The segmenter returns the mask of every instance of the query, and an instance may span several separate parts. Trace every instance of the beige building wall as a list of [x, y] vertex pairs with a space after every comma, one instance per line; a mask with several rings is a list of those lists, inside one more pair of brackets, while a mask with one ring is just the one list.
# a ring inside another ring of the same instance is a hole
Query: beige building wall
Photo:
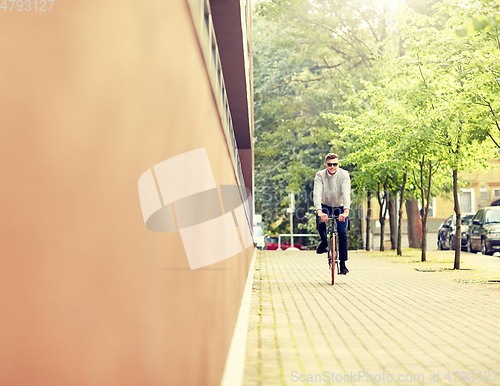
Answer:
[[447, 194], [449, 195], [445, 195], [438, 197], [436, 197], [436, 217], [439, 221], [443, 221], [451, 215], [454, 214], [454, 207], [453, 194]]
[[[474, 213], [478, 210], [486, 206], [490, 206], [495, 201], [500, 199], [500, 160], [496, 159], [490, 159], [491, 167], [486, 170], [479, 170], [467, 172], [462, 172], [459, 179], [468, 183], [459, 192], [463, 196], [461, 204], [461, 211], [464, 212], [470, 211]], [[437, 197], [437, 216], [441, 221], [454, 213], [454, 207], [453, 196], [450, 192], [450, 194]]]
[[[467, 183], [460, 191], [460, 195], [470, 197], [470, 200], [462, 198], [464, 202], [461, 206], [462, 213], [470, 211], [474, 213], [480, 208], [491, 205], [495, 201], [500, 199], [500, 160], [496, 159], [491, 159], [491, 167], [487, 170], [479, 170], [468, 172], [461, 172], [460, 179]], [[429, 218], [428, 227], [429, 232], [436, 231], [442, 222], [451, 215], [455, 214], [454, 209], [453, 193], [448, 193], [435, 197], [432, 204], [436, 206], [432, 217]], [[378, 220], [380, 210], [378, 201], [373, 197], [371, 202], [372, 210], [372, 217], [375, 227]], [[403, 205], [403, 212], [404, 230], [406, 230], [406, 209]], [[388, 223], [386, 221], [386, 233], [389, 232]], [[376, 234], [378, 228], [374, 227], [374, 231]]]
[[[219, 263], [191, 272], [179, 233], [156, 233], [145, 228], [138, 196], [138, 177], [160, 161], [205, 146], [217, 185], [238, 183], [187, 4], [185, 0], [129, 2], [73, 0], [53, 3], [51, 12], [0, 11], [0, 72], [2, 76], [0, 91], [0, 197], [1, 209], [0, 230], [0, 385], [218, 385], [221, 379], [252, 254], [253, 247]], [[198, 178], [196, 169], [188, 178]]]
[[491, 167], [487, 170], [481, 170], [461, 173], [461, 177], [465, 180], [469, 181], [469, 184], [466, 188], [474, 191], [475, 212], [476, 211], [481, 208], [489, 205], [496, 200], [500, 199], [500, 159], [490, 159]]

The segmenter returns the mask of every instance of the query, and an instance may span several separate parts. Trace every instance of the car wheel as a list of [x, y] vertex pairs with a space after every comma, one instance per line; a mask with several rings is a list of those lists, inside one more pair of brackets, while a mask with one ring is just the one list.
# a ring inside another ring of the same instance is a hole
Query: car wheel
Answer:
[[465, 245], [466, 246], [461, 245], [461, 250], [463, 250], [467, 251], [468, 241], [467, 239]]
[[451, 250], [455, 250], [454, 238], [453, 236], [450, 236], [449, 241], [449, 249]]
[[438, 250], [443, 250], [442, 240], [440, 239], [438, 239]]
[[482, 249], [481, 251], [483, 255], [491, 255], [494, 253], [489, 251], [487, 249], [486, 243], [484, 237], [482, 240]]

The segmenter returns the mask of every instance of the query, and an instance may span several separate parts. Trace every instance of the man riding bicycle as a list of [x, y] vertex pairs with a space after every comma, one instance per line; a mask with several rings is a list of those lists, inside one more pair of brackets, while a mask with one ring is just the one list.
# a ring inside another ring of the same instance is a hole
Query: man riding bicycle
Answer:
[[348, 251], [347, 229], [350, 204], [350, 177], [348, 171], [338, 167], [338, 154], [330, 153], [326, 156], [325, 169], [317, 172], [314, 181], [314, 204], [316, 211], [316, 225], [321, 238], [321, 242], [316, 251], [319, 255], [328, 251], [326, 223], [329, 216], [339, 216], [336, 220], [339, 239], [339, 248], [340, 274], [346, 274], [349, 272], [345, 263], [348, 258]]

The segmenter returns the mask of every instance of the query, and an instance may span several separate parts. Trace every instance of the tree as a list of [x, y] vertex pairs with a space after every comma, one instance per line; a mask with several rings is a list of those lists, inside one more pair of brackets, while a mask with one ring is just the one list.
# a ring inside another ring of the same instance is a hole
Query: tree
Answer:
[[[461, 7], [455, 0], [447, 0], [440, 3], [435, 14], [426, 22], [426, 16], [417, 17], [409, 11], [411, 17], [404, 18], [406, 25], [400, 26], [406, 45], [406, 55], [409, 66], [417, 66], [421, 85], [421, 107], [418, 114], [421, 126], [424, 130], [420, 131], [425, 141], [435, 147], [434, 154], [438, 154], [439, 159], [444, 161], [446, 168], [452, 172], [454, 204], [457, 220], [457, 241], [456, 245], [460, 245], [461, 216], [458, 195], [458, 173], [467, 167], [478, 168], [485, 166], [489, 148], [483, 144], [487, 136], [494, 140], [489, 128], [485, 128], [483, 122], [478, 119], [481, 110], [474, 106], [480, 98], [489, 107], [490, 103], [487, 97], [478, 95], [485, 89], [489, 89], [479, 79], [475, 71], [469, 71], [464, 61], [465, 57], [470, 61], [470, 48], [485, 47], [484, 38], [466, 42], [456, 39], [455, 28], [457, 21], [469, 18], [471, 12], [477, 12], [481, 7], [479, 2], [471, 2], [469, 7]], [[423, 216], [424, 238], [426, 233], [426, 219], [428, 203], [425, 207], [423, 180], [421, 173], [420, 185]], [[456, 248], [454, 268], [460, 269], [460, 248]], [[445, 21], [439, 30], [428, 25], [435, 25], [438, 18]], [[427, 25], [422, 28], [416, 29], [417, 25]], [[471, 76], [475, 81], [469, 83]], [[429, 175], [433, 172], [429, 166]], [[424, 251], [422, 256], [424, 261]]]
[[[358, 5], [347, 1], [322, 0], [313, 3], [305, 0], [282, 1], [284, 0], [258, 2], [254, 26], [255, 153], [256, 209], [264, 213], [264, 219], [267, 225], [284, 215], [283, 208], [287, 190], [310, 192], [315, 172], [322, 166], [325, 154], [334, 151], [342, 157], [346, 153], [341, 146], [335, 147], [332, 142], [339, 134], [338, 125], [323, 117], [324, 112], [343, 112], [354, 107], [345, 105], [344, 101], [357, 89], [363, 88], [362, 79], [369, 79], [376, 75], [375, 67], [377, 59], [383, 49], [385, 28], [384, 10], [375, 0]], [[312, 202], [304, 200], [300, 205], [307, 208]]]
[[[397, 238], [391, 226], [391, 239], [397, 239], [397, 251], [401, 255], [402, 209], [406, 201], [408, 218], [415, 212], [415, 226], [409, 226], [409, 236], [421, 222], [415, 198], [419, 198], [422, 208], [423, 241], [422, 260], [425, 260], [426, 227], [430, 199], [444, 186], [453, 186], [456, 213], [460, 224], [458, 195], [460, 171], [485, 167], [492, 146], [500, 144], [499, 100], [500, 42], [497, 29], [500, 19], [488, 2], [451, 0], [418, 2], [409, 1], [396, 12], [387, 4], [369, 0], [358, 2], [343, 0], [267, 0], [259, 3], [254, 32], [255, 96], [255, 151], [257, 208], [278, 208], [269, 218], [283, 215], [279, 208], [283, 205], [287, 190], [306, 192], [311, 190], [315, 171], [322, 166], [324, 154], [331, 151], [338, 153], [351, 174], [355, 191], [370, 195], [386, 190], [380, 196], [381, 202], [399, 191], [399, 217]], [[453, 266], [459, 268], [459, 248]], [[311, 203], [304, 197], [302, 206]], [[459, 40], [456, 33], [466, 36]]]

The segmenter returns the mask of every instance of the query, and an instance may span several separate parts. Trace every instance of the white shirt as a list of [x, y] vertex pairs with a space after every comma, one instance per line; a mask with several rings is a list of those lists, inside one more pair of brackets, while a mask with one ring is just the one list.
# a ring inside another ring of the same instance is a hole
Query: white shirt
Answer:
[[340, 168], [337, 171], [333, 176], [328, 173], [327, 168], [316, 173], [314, 184], [313, 197], [316, 210], [321, 209], [323, 204], [332, 207], [344, 207], [344, 209], [350, 209], [351, 200], [350, 197], [350, 177], [348, 171]]

